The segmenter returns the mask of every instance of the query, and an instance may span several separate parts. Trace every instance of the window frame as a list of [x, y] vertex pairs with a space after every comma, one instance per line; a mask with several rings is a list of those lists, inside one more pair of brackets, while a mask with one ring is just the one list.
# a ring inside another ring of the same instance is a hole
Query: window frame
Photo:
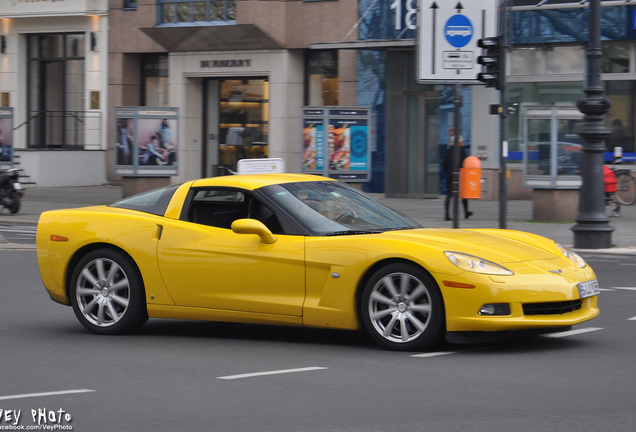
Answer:
[[[233, 25], [237, 24], [236, 18], [232, 19], [228, 19], [228, 4], [233, 2], [236, 10], [237, 0], [157, 0], [157, 26], [164, 26], [172, 27], [179, 26], [193, 26], [204, 25], [208, 26], [221, 25]], [[210, 20], [210, 4], [213, 2], [223, 2], [224, 6], [224, 18], [221, 20]], [[177, 4], [182, 3], [190, 3], [190, 21], [178, 21], [178, 17]], [[206, 20], [194, 21], [194, 3], [206, 3]], [[174, 7], [173, 13], [174, 17], [172, 22], [164, 22], [164, 4], [172, 4]]]
[[137, 10], [138, 8], [137, 0], [123, 0], [123, 10]]

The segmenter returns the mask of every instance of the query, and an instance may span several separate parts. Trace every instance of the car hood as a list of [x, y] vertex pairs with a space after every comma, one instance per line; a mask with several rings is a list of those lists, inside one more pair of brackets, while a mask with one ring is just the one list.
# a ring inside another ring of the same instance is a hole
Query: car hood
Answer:
[[451, 251], [464, 253], [472, 255], [501, 264], [518, 262], [542, 260], [560, 258], [552, 240], [534, 234], [518, 231], [487, 229], [413, 229], [415, 230], [392, 231], [381, 234], [384, 236], [405, 241], [419, 243], [445, 251]]

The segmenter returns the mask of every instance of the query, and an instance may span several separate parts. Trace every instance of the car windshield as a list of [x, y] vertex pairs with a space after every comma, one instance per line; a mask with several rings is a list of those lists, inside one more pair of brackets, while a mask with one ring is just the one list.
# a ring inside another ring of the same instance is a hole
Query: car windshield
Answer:
[[421, 228], [417, 223], [398, 212], [385, 206], [372, 198], [342, 183], [330, 181], [318, 181], [281, 184], [264, 187], [260, 190], [291, 215], [313, 234], [318, 235], [340, 235], [372, 233], [404, 229]]

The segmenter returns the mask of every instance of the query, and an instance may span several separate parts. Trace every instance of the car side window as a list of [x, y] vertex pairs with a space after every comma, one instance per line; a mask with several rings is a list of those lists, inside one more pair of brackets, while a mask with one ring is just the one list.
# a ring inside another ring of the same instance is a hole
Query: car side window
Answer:
[[222, 228], [230, 229], [232, 222], [238, 219], [246, 217], [247, 212], [246, 203], [246, 196], [242, 191], [215, 189], [197, 190], [191, 200], [186, 216], [186, 220], [194, 223]]
[[275, 214], [266, 206], [249, 194], [239, 191], [228, 189], [202, 189], [196, 191], [191, 200], [185, 219], [194, 223], [227, 229], [231, 229], [231, 225], [235, 220], [243, 218], [250, 218], [258, 220], [264, 224], [275, 234], [285, 234]]

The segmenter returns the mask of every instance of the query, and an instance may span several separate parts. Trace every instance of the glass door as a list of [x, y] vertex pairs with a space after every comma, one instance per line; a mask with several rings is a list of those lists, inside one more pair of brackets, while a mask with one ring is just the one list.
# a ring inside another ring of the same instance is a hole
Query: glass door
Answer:
[[432, 99], [420, 94], [409, 94], [407, 98], [406, 145], [405, 152], [405, 168], [404, 172], [405, 186], [404, 196], [413, 197], [422, 197], [430, 195], [437, 197], [439, 184], [439, 104], [437, 99]]
[[225, 79], [210, 79], [206, 81], [204, 86], [205, 98], [204, 102], [205, 122], [205, 142], [203, 158], [204, 162], [203, 170], [206, 177], [230, 174], [237, 171], [237, 164], [240, 159], [268, 158], [269, 106], [269, 83], [267, 78], [227, 78]]

